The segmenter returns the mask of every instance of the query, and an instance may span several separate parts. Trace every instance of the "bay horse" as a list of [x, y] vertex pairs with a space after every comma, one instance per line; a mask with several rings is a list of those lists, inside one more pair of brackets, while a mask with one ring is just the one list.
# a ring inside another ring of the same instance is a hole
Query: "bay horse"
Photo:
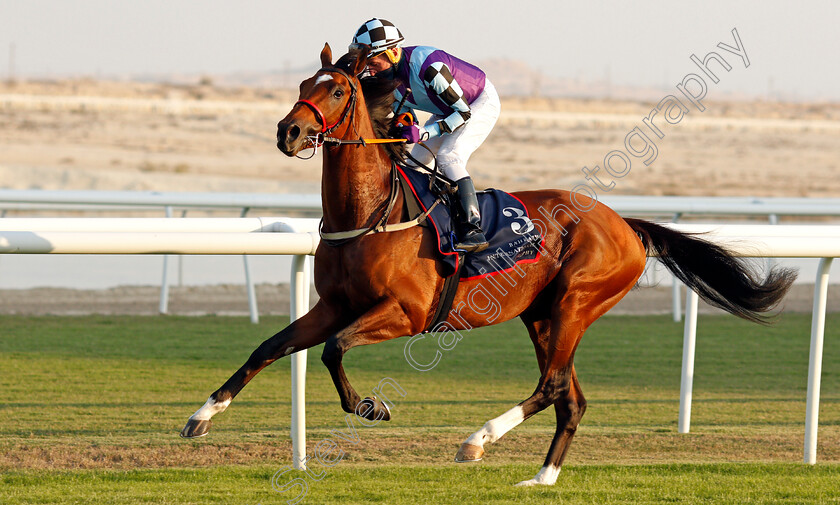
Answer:
[[[606, 206], [581, 194], [549, 189], [513, 193], [534, 217], [547, 208], [553, 221], [540, 228], [545, 240], [538, 261], [517, 266], [520, 282], [508, 287], [508, 294], [499, 300], [501, 311], [493, 324], [520, 316], [533, 342], [541, 375], [532, 395], [469, 436], [459, 449], [456, 461], [477, 461], [483, 457], [485, 444], [494, 442], [523, 421], [553, 405], [558, 423], [543, 466], [535, 476], [519, 485], [554, 484], [586, 406], [572, 358], [585, 330], [629, 292], [644, 271], [647, 254], [656, 254], [672, 273], [709, 303], [750, 321], [765, 322], [763, 313], [775, 307], [796, 277], [793, 271], [777, 268], [762, 279], [743, 262], [711, 242], [643, 220], [625, 219]], [[321, 242], [315, 254], [315, 286], [321, 299], [308, 313], [259, 345], [242, 367], [227, 380], [188, 421], [180, 435], [190, 438], [207, 434], [212, 416], [226, 409], [234, 397], [262, 368], [291, 353], [325, 343], [322, 358], [336, 387], [343, 410], [371, 420], [391, 419], [387, 405], [377, 398], [362, 399], [348, 381], [342, 366], [343, 355], [354, 347], [424, 332], [432, 320], [444, 280], [433, 229], [418, 225], [389, 233], [367, 234], [338, 245]], [[395, 87], [356, 77], [366, 68], [366, 51], [349, 52], [333, 65], [329, 44], [320, 53], [322, 68], [300, 84], [300, 99], [278, 124], [277, 146], [285, 155], [294, 156], [312, 144], [310, 138], [327, 133], [334, 139], [350, 140], [384, 135]], [[389, 215], [386, 210], [393, 183], [391, 173], [394, 148], [324, 143], [321, 188], [324, 233], [370, 228], [387, 215], [387, 224], [406, 220], [403, 198], [397, 198]], [[456, 318], [451, 314], [446, 322], [453, 329], [464, 330], [489, 324], [486, 315], [470, 305], [467, 295], [480, 280], [462, 280], [452, 306], [460, 308]]]

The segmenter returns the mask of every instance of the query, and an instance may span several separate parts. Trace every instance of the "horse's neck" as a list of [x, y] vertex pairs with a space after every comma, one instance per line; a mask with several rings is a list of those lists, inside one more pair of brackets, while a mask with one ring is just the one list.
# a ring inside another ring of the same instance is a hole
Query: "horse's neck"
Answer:
[[[368, 226], [375, 213], [375, 219], [379, 218], [378, 212], [389, 195], [390, 189], [390, 161], [384, 151], [376, 146], [343, 145], [345, 146], [331, 146], [324, 150], [321, 190], [325, 230], [330, 232], [351, 230]], [[350, 139], [359, 136], [363, 138], [373, 138], [374, 134], [363, 101], [359, 100], [354, 118], [355, 126], [348, 124], [344, 135], [335, 135], [339, 138]]]

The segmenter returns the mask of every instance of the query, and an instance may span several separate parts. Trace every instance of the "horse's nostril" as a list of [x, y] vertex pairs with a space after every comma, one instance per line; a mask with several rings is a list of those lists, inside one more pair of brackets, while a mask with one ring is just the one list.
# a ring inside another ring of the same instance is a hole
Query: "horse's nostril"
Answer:
[[296, 140], [299, 136], [301, 132], [300, 128], [296, 125], [292, 125], [292, 126], [288, 128], [287, 133], [287, 138], [286, 136], [287, 141], [292, 141]]

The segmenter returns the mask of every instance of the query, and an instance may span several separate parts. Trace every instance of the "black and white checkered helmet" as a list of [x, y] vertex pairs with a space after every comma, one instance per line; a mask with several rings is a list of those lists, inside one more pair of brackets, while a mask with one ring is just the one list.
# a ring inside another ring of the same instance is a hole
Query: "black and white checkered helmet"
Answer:
[[373, 18], [362, 25], [355, 34], [350, 49], [353, 49], [363, 44], [370, 46], [371, 50], [369, 54], [369, 58], [375, 56], [390, 48], [397, 47], [401, 44], [404, 38], [398, 28], [389, 21], [377, 18]]

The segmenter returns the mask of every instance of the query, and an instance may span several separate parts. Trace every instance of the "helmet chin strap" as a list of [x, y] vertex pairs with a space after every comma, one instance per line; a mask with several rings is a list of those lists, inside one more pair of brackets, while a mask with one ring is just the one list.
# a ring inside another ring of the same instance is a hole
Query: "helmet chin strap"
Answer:
[[399, 62], [402, 55], [402, 49], [398, 46], [386, 50], [384, 53], [389, 61], [394, 65], [395, 65]]
[[[402, 56], [402, 49], [399, 47], [394, 47], [369, 57], [369, 59], [382, 57], [390, 63], [390, 67], [376, 72], [375, 75], [379, 75], [383, 78], [388, 79], [394, 79], [396, 72], [396, 67]], [[368, 65], [356, 76], [359, 78], [369, 77], [374, 75], [370, 70], [370, 65]]]

